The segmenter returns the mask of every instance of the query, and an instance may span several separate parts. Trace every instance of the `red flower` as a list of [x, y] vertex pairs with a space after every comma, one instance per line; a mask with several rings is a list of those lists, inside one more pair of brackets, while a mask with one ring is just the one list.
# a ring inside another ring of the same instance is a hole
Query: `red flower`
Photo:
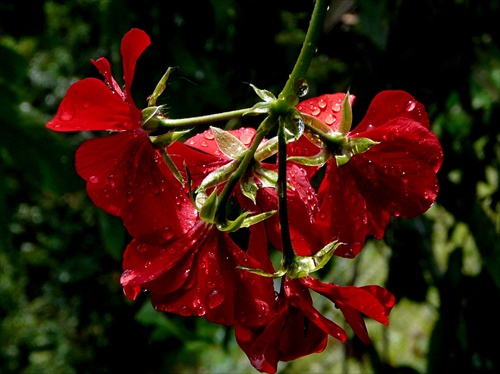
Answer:
[[[287, 170], [287, 180], [290, 187], [287, 193], [289, 216], [294, 218], [290, 220], [290, 228], [294, 249], [298, 255], [305, 256], [314, 254], [326, 244], [322, 239], [320, 231], [316, 223], [319, 217], [318, 201], [315, 192], [310, 183], [305, 170], [299, 166], [290, 164]], [[254, 171], [251, 176], [252, 180], [259, 188], [255, 197], [255, 203], [248, 198], [237, 188], [235, 194], [243, 209], [258, 213], [270, 211], [278, 209], [278, 200], [274, 186], [268, 188], [262, 180], [263, 176]], [[227, 157], [218, 145], [212, 130], [208, 130], [187, 140], [186, 144], [194, 148], [219, 158], [219, 162], [204, 164], [209, 171], [214, 170], [214, 165], [221, 166], [230, 162], [231, 158]], [[265, 220], [266, 225], [271, 243], [275, 248], [281, 250], [281, 235], [278, 215], [273, 215]], [[241, 141], [245, 146], [249, 146], [253, 140], [256, 132], [254, 128], [241, 128], [236, 130], [230, 130], [229, 133]], [[260, 170], [277, 173], [277, 165], [259, 162]]]
[[199, 220], [185, 235], [166, 245], [152, 245], [133, 240], [125, 251], [121, 281], [126, 295], [129, 299], [135, 299], [142, 289], [151, 292], [153, 307], [159, 311], [175, 313], [185, 316], [203, 316], [211, 322], [227, 325], [241, 323], [247, 326], [259, 326], [268, 322], [274, 315], [274, 292], [272, 279], [259, 276], [236, 267], [249, 266], [261, 267], [261, 263], [249, 255], [256, 251], [267, 251], [266, 242], [261, 240], [257, 233], [251, 235], [248, 254], [239, 248], [226, 233], [220, 231], [214, 226]]
[[[186, 204], [179, 204], [186, 198], [181, 185], [174, 177], [163, 160], [159, 151], [152, 146], [147, 133], [141, 126], [141, 112], [134, 103], [130, 90], [132, 85], [136, 63], [139, 57], [150, 44], [150, 40], [146, 33], [138, 29], [133, 29], [123, 36], [121, 47], [125, 86], [123, 91], [113, 77], [109, 63], [104, 57], [92, 62], [104, 76], [105, 82], [92, 78], [86, 78], [72, 85], [60, 105], [54, 119], [47, 124], [48, 128], [63, 132], [89, 130], [104, 130], [119, 133], [105, 138], [95, 138], [87, 141], [80, 146], [76, 154], [76, 171], [87, 183], [87, 191], [94, 204], [111, 214], [120, 216], [131, 235], [138, 239], [154, 243], [162, 243], [186, 232], [193, 224], [197, 214], [194, 208]], [[178, 153], [183, 150], [175, 147]]]
[[[337, 166], [335, 157], [327, 162], [325, 176], [319, 187], [320, 215], [319, 225], [327, 242], [336, 239], [346, 244], [339, 247], [335, 254], [346, 257], [354, 257], [361, 249], [367, 235], [373, 235], [380, 240], [391, 216], [413, 217], [426, 211], [436, 199], [438, 186], [436, 174], [442, 163], [442, 148], [436, 136], [429, 129], [429, 121], [424, 107], [408, 94], [402, 91], [384, 91], [377, 95], [372, 102], [365, 117], [358, 126], [346, 134], [346, 139], [367, 138], [379, 143], [372, 146], [367, 151], [356, 154], [344, 165]], [[339, 93], [312, 98], [297, 105], [299, 111], [317, 118], [336, 132], [340, 132], [344, 94]], [[312, 154], [311, 148], [317, 148], [310, 143], [302, 140], [305, 155]]]
[[394, 297], [386, 290], [377, 286], [356, 287], [350, 286], [344, 287], [333, 284], [324, 284], [309, 276], [297, 279], [291, 279], [286, 275], [282, 280], [283, 285], [278, 304], [278, 312], [275, 318], [265, 326], [257, 327], [250, 327], [243, 325], [236, 325], [235, 332], [237, 342], [249, 358], [252, 365], [259, 371], [271, 373], [276, 373], [278, 361], [290, 361], [309, 354], [323, 351], [327, 344], [328, 334], [344, 342], [348, 339], [343, 329], [319, 313], [312, 305], [312, 300], [307, 288], [310, 288], [327, 297], [340, 309], [355, 332], [365, 343], [370, 343], [365, 324], [361, 313], [383, 324], [388, 325], [388, 315], [394, 304]]

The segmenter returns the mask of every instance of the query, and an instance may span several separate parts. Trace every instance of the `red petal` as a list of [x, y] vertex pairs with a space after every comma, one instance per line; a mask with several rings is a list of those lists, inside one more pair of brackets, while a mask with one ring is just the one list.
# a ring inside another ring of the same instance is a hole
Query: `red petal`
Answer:
[[[342, 106], [345, 95], [344, 93], [335, 93], [333, 94], [327, 94], [306, 100], [298, 104], [296, 107], [301, 113], [308, 114], [315, 117], [332, 128], [332, 129], [337, 132], [342, 118]], [[349, 100], [351, 107], [356, 97], [353, 95], [349, 95]]]
[[319, 222], [320, 230], [326, 243], [337, 240], [343, 244], [336, 249], [335, 254], [342, 257], [354, 258], [362, 248], [368, 233], [366, 203], [351, 173], [350, 169], [344, 166], [338, 167], [335, 163], [335, 159], [328, 162], [324, 178], [319, 188], [318, 195], [320, 203], [320, 217]]
[[382, 209], [396, 216], [413, 217], [426, 211], [436, 199], [438, 187], [436, 174], [442, 163], [442, 149], [436, 135], [413, 120], [402, 118], [397, 118], [375, 129], [362, 133], [357, 134], [356, 137], [366, 137], [381, 143], [371, 147], [367, 152], [354, 156], [346, 165], [351, 171], [359, 188], [367, 202], [368, 209], [373, 212], [374, 217], [378, 216], [377, 209]]
[[164, 243], [185, 233], [193, 224], [197, 217], [197, 213], [184, 193], [179, 183], [174, 177], [150, 142], [146, 133], [138, 129], [134, 131], [117, 134], [109, 137], [92, 139], [82, 144], [76, 154], [76, 166], [78, 174], [87, 181], [87, 192], [94, 203], [99, 207], [112, 214], [121, 216], [129, 232], [137, 239], [154, 244]]
[[123, 36], [120, 50], [122, 57], [124, 76], [126, 94], [128, 103], [133, 104], [133, 99], [130, 91], [132, 84], [137, 60], [144, 51], [150, 44], [150, 38], [145, 32], [137, 28], [133, 28]]
[[121, 88], [113, 77], [110, 64], [107, 59], [102, 57], [95, 61], [91, 60], [92, 63], [97, 67], [99, 71], [103, 76], [107, 85], [108, 85], [111, 90], [113, 94], [119, 96], [122, 101], [126, 101], [126, 96], [123, 92]]
[[121, 100], [118, 96], [114, 95], [110, 90], [102, 81], [92, 78], [88, 78], [75, 83], [69, 88], [67, 93], [60, 105], [54, 119], [47, 124], [47, 127], [53, 130], [63, 132], [87, 130], [97, 130], [118, 131], [129, 130], [140, 127], [141, 116], [140, 112]]
[[390, 90], [383, 91], [376, 95], [372, 101], [363, 120], [356, 127], [351, 134], [358, 134], [383, 125], [393, 119], [401, 117], [411, 119], [428, 129], [430, 124], [425, 107], [414, 99], [411, 95], [403, 91]]
[[344, 330], [339, 326], [326, 318], [318, 311], [313, 306], [311, 297], [307, 288], [301, 283], [301, 279], [297, 280], [293, 280], [285, 276], [285, 293], [290, 304], [304, 313], [304, 315], [326, 333], [335, 338], [343, 342], [347, 341], [347, 337]]

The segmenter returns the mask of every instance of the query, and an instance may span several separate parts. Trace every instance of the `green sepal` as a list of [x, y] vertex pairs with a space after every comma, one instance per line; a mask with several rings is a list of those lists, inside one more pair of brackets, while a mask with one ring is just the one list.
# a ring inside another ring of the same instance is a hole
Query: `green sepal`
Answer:
[[150, 140], [156, 148], [157, 147], [166, 147], [170, 145], [190, 131], [191, 131], [191, 129], [187, 129], [185, 130], [173, 131], [167, 132], [167, 133], [155, 136], [149, 136]]
[[325, 134], [329, 134], [334, 133], [334, 130], [329, 126], [325, 123], [321, 121], [317, 118], [313, 116], [301, 113], [307, 126], [315, 130], [320, 133]]
[[160, 152], [163, 159], [167, 166], [174, 176], [181, 184], [183, 187], [185, 184], [185, 182], [182, 176], [177, 167], [173, 161], [170, 157], [165, 148], [160, 148]]
[[346, 135], [349, 132], [352, 125], [352, 110], [349, 99], [349, 92], [347, 92], [344, 98], [342, 105], [342, 115], [341, 122], [339, 126], [339, 130], [342, 134]]
[[347, 163], [354, 155], [363, 153], [370, 149], [374, 145], [381, 143], [372, 140], [368, 138], [349, 138], [346, 144], [342, 148], [341, 154], [335, 156], [337, 166], [341, 166]]
[[241, 180], [240, 181], [240, 188], [244, 196], [245, 196], [251, 200], [255, 205], [256, 203], [256, 198], [257, 192], [259, 188], [251, 174], [245, 173]]
[[209, 174], [205, 177], [200, 185], [197, 189], [196, 193], [195, 204], [198, 210], [201, 210], [205, 203], [207, 199], [206, 190], [212, 187], [224, 182], [228, 180], [231, 175], [239, 166], [239, 161], [233, 160], [227, 164], [215, 170]]
[[[286, 143], [289, 143], [298, 140], [303, 133], [305, 128], [304, 120], [302, 116], [298, 110], [294, 109], [285, 117], [285, 127], [284, 125], [285, 133], [285, 137]], [[280, 116], [280, 121], [282, 120]]]
[[224, 223], [217, 223], [217, 227], [220, 231], [227, 232], [234, 232], [242, 228], [248, 227], [252, 225], [260, 222], [266, 219], [277, 212], [274, 210], [272, 211], [262, 213], [249, 217], [250, 212], [245, 212], [238, 216], [234, 221], [228, 220]]
[[173, 68], [169, 67], [158, 83], [155, 89], [149, 99], [148, 103], [148, 107], [151, 107], [156, 105], [157, 98], [161, 95], [164, 90], [165, 89], [167, 80], [172, 69]]
[[258, 177], [261, 182], [263, 188], [267, 187], [274, 188], [275, 188], [276, 184], [278, 180], [278, 173], [272, 170], [271, 170], [264, 168], [258, 164], [257, 163], [254, 167], [254, 172]]
[[292, 161], [303, 165], [316, 167], [314, 166], [322, 166], [330, 159], [330, 155], [325, 149], [321, 149], [320, 152], [313, 156], [292, 156], [287, 158], [288, 161]]
[[277, 99], [275, 95], [271, 92], [267, 90], [257, 88], [255, 85], [251, 84], [250, 85], [254, 91], [263, 101], [267, 102], [271, 102], [276, 100]]
[[257, 149], [254, 156], [254, 159], [259, 162], [264, 160], [272, 156], [278, 152], [278, 137], [276, 136], [267, 141], [260, 144]]
[[302, 278], [308, 276], [309, 274], [319, 270], [325, 266], [334, 254], [335, 249], [343, 243], [337, 241], [333, 241], [325, 246], [315, 254], [311, 256], [302, 256], [294, 255], [293, 259], [287, 263], [282, 259], [280, 267], [275, 273], [267, 273], [260, 269], [256, 269], [244, 267], [238, 267], [240, 268], [262, 276], [275, 278], [280, 277], [286, 274], [292, 279]]
[[215, 215], [217, 210], [218, 200], [217, 192], [217, 188], [215, 188], [213, 192], [206, 199], [201, 207], [199, 214], [200, 218], [205, 221], [209, 223], [215, 223]]
[[143, 109], [141, 113], [141, 121], [143, 129], [148, 131], [152, 131], [157, 130], [160, 126], [161, 122], [159, 118], [161, 114], [160, 106], [151, 106]]
[[236, 137], [227, 131], [221, 129], [216, 127], [210, 127], [213, 133], [218, 146], [223, 153], [228, 157], [234, 160], [241, 158], [248, 148]]

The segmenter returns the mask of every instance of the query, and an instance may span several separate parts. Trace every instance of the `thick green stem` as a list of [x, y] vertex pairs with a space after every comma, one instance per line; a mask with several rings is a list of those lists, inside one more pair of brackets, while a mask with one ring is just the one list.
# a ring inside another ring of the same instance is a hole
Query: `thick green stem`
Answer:
[[255, 153], [258, 147], [267, 134], [275, 125], [277, 118], [276, 116], [270, 115], [262, 122], [256, 131], [256, 133], [252, 143], [248, 150], [246, 151], [244, 156], [235, 172], [231, 174], [219, 197], [218, 206], [216, 215], [217, 221], [221, 222], [225, 221], [225, 209], [230, 196], [234, 188], [245, 172], [254, 158]]
[[279, 96], [280, 98], [285, 99], [292, 95], [296, 95], [297, 83], [299, 80], [304, 78], [310, 65], [312, 59], [315, 53], [317, 44], [322, 31], [323, 26], [329, 2], [328, 0], [316, 0], [315, 5], [307, 33], [298, 58], [290, 76]]
[[252, 108], [245, 108], [247, 109], [242, 109], [226, 112], [214, 114], [195, 117], [186, 118], [178, 119], [171, 119], [160, 117], [159, 120], [159, 127], [174, 128], [181, 128], [192, 127], [198, 125], [205, 124], [222, 121], [226, 121], [234, 118], [238, 118], [246, 115], [250, 115], [254, 114], [251, 112]]

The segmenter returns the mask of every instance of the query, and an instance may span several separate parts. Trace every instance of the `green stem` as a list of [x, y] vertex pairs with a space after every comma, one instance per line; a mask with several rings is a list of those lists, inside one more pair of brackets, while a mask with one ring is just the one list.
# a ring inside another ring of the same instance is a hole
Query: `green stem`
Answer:
[[182, 128], [191, 127], [197, 125], [206, 124], [221, 121], [226, 121], [234, 118], [238, 118], [246, 115], [250, 115], [255, 114], [251, 112], [252, 108], [241, 109], [232, 111], [214, 114], [195, 117], [186, 118], [178, 119], [172, 119], [161, 117], [159, 119], [160, 127], [175, 128]]
[[286, 269], [288, 264], [293, 262], [295, 256], [290, 235], [288, 215], [287, 194], [287, 154], [285, 136], [285, 121], [280, 119], [278, 133], [278, 179], [277, 184], [278, 206], [279, 217], [283, 255], [283, 261]]
[[[306, 74], [316, 50], [317, 43], [321, 34], [326, 14], [329, 1], [325, 0], [316, 0], [308, 30], [299, 55], [291, 74], [279, 96], [279, 99], [284, 100], [292, 96], [297, 95], [298, 83]], [[288, 215], [287, 198], [287, 169], [286, 162], [287, 154], [286, 149], [285, 118], [281, 117], [278, 132], [278, 184], [277, 182], [278, 196], [279, 220], [280, 221], [283, 252], [283, 259], [285, 267], [294, 261], [295, 256], [290, 235]]]
[[232, 173], [219, 196], [216, 217], [219, 222], [225, 221], [225, 207], [234, 188], [245, 172], [254, 158], [255, 152], [265, 137], [274, 126], [278, 117], [271, 115], [264, 119], [264, 121], [259, 125], [252, 143], [248, 150], [245, 153], [238, 167], [234, 173]]
[[279, 96], [280, 98], [285, 99], [292, 95], [296, 95], [296, 83], [305, 76], [310, 65], [312, 59], [316, 51], [316, 47], [321, 34], [329, 2], [328, 0], [316, 0], [315, 5], [307, 33], [298, 58], [290, 76]]

